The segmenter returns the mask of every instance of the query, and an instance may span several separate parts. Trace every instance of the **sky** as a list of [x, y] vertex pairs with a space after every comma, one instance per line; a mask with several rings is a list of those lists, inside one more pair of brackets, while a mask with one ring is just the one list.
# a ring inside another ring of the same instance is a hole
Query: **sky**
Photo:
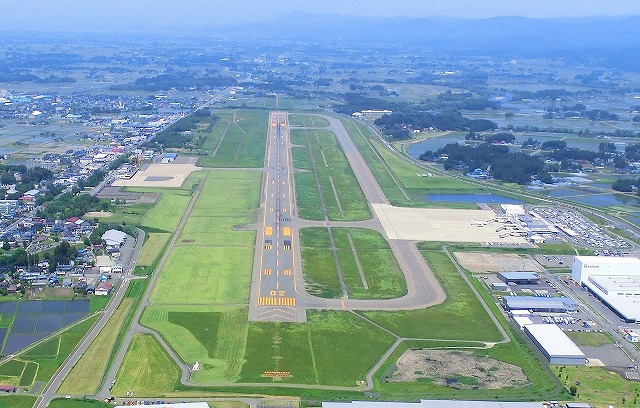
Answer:
[[538, 18], [640, 15], [640, 0], [634, 0], [26, 0], [0, 0], [1, 20], [2, 24], [0, 29], [20, 31], [156, 31], [166, 28], [213, 25], [214, 26], [253, 23], [295, 12], [314, 14], [333, 14], [366, 16], [415, 17], [447, 16], [465, 18], [485, 18], [499, 16], [518, 16]]

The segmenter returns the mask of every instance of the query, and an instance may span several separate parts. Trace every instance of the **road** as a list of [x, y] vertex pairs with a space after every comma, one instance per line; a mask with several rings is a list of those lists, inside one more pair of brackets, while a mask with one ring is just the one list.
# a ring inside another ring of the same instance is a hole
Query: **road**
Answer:
[[124, 297], [130, 281], [130, 276], [135, 264], [136, 260], [144, 242], [145, 234], [143, 230], [137, 229], [138, 235], [133, 249], [130, 253], [126, 255], [126, 259], [121, 259], [125, 272], [120, 284], [98, 320], [86, 334], [72, 353], [58, 369], [45, 387], [35, 403], [34, 408], [45, 408], [54, 397], [56, 391], [73, 367], [78, 361], [107, 322], [114, 312]]

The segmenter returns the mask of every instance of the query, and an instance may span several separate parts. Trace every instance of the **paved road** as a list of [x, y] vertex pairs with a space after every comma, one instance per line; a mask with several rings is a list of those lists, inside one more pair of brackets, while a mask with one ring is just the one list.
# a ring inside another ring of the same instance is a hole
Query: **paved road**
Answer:
[[125, 294], [129, 284], [131, 271], [133, 270], [136, 260], [144, 242], [145, 234], [143, 230], [138, 229], [138, 234], [134, 248], [129, 254], [126, 254], [124, 259], [121, 259], [125, 273], [119, 286], [99, 319], [86, 334], [73, 352], [58, 369], [45, 387], [35, 403], [34, 408], [45, 408], [54, 397], [56, 391], [62, 382], [87, 349], [119, 305]]

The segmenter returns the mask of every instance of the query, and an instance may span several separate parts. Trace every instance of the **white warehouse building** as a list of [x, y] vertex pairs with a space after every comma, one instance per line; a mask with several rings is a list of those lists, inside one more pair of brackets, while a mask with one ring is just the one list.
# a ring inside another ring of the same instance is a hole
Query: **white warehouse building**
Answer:
[[590, 291], [604, 302], [618, 315], [627, 322], [640, 322], [640, 258], [585, 256], [575, 256], [572, 267], [572, 278]]

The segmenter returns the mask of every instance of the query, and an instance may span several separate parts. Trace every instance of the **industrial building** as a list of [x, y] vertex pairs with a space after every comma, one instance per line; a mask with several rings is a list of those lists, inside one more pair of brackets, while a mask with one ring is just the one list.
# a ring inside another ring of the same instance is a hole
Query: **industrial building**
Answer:
[[640, 322], [640, 258], [585, 256], [575, 256], [572, 267], [572, 278], [596, 296], [626, 322]]
[[572, 312], [577, 310], [577, 304], [572, 299], [564, 297], [545, 297], [523, 296], [505, 296], [503, 299], [503, 305], [505, 309], [509, 311], [518, 310], [528, 310], [534, 312], [561, 313]]
[[102, 241], [104, 241], [106, 246], [111, 247], [119, 247], [123, 245], [126, 239], [127, 234], [121, 231], [113, 229], [109, 229], [101, 237]]
[[500, 280], [507, 284], [511, 283], [520, 284], [536, 284], [540, 281], [540, 277], [537, 273], [531, 272], [508, 272], [499, 272], [497, 275]]
[[532, 340], [547, 359], [550, 364], [575, 365], [582, 365], [586, 364], [587, 360], [586, 356], [568, 336], [555, 324], [531, 324], [524, 326], [524, 330], [528, 337]]
[[419, 402], [390, 402], [368, 401], [336, 402], [322, 402], [322, 408], [545, 408], [544, 404], [537, 402], [513, 402], [491, 401], [475, 401], [453, 400], [422, 400]]

